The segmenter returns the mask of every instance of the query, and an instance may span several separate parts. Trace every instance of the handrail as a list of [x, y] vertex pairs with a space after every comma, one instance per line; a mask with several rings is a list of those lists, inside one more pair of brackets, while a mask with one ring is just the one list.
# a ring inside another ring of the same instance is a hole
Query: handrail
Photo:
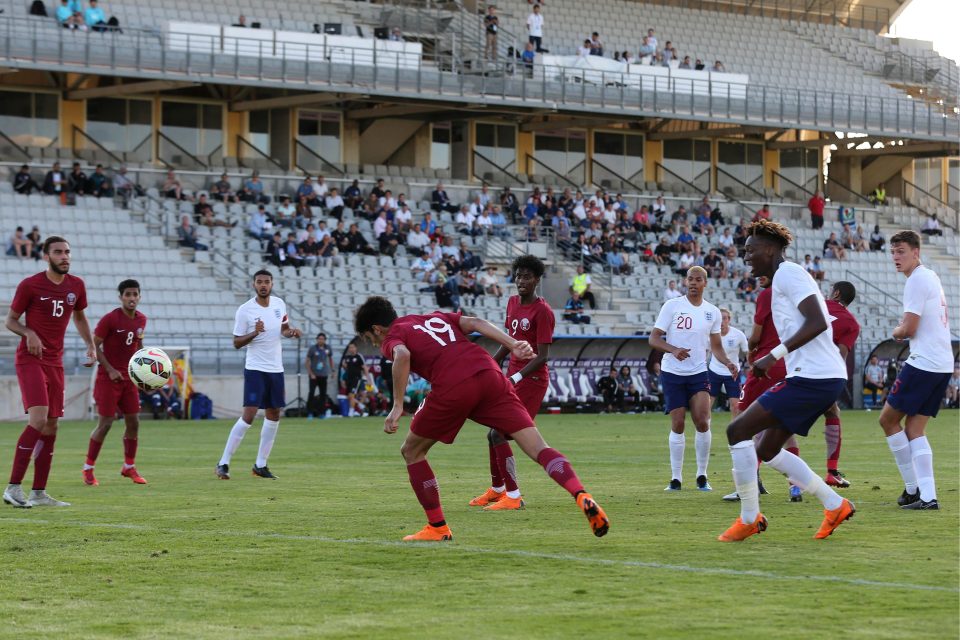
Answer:
[[[346, 171], [334, 163], [330, 162], [318, 153], [309, 147], [297, 138], [295, 138], [295, 148], [299, 150], [301, 148], [308, 152], [312, 156], [319, 160], [325, 165], [341, 176], [346, 176]], [[299, 154], [297, 154], [296, 168], [300, 169], [305, 174], [309, 175], [313, 173], [299, 164]]]
[[939, 220], [945, 225], [955, 230], [960, 230], [960, 217], [958, 217], [957, 212], [952, 206], [944, 202], [938, 197], [917, 186], [904, 178], [901, 178], [903, 186], [903, 193], [905, 202], [927, 216], [932, 216], [931, 212], [908, 196], [909, 193], [908, 186], [935, 200], [943, 205], [953, 214], [953, 218], [948, 220]]
[[[629, 185], [639, 192], [643, 192], [644, 188], [638, 186], [628, 179], [622, 176], [599, 161], [594, 158], [591, 158], [592, 165], [598, 166], [614, 176], [618, 180]], [[601, 186], [595, 179], [595, 172], [591, 170], [591, 182], [596, 186]]]
[[[918, 191], [932, 199], [949, 208], [953, 208], [949, 203], [945, 202], [939, 197], [928, 191], [918, 186], [912, 182], [904, 178], [902, 178], [904, 185], [908, 186]], [[906, 193], [906, 190], [903, 191]]]
[[[564, 181], [572, 187], [572, 188], [579, 189], [581, 185], [578, 185], [565, 175], [562, 174], [550, 167], [542, 161], [536, 158], [530, 154], [526, 152], [525, 157], [529, 168], [531, 161], [538, 164], [544, 168], [550, 173]], [[532, 172], [528, 171], [527, 173], [528, 177]]]
[[[129, 154], [137, 154], [139, 150], [142, 146], [148, 142], [152, 142], [153, 136], [153, 132], [149, 132], [144, 138], [141, 142], [136, 145], [130, 150], [127, 153], [129, 158]], [[151, 160], [153, 155], [152, 150], [149, 155]]]
[[30, 155], [23, 146], [22, 147], [0, 130], [0, 137], [13, 147], [17, 151], [21, 153], [25, 158], [28, 162], [32, 159]]
[[[286, 171], [286, 168], [279, 162], [269, 156], [264, 152], [240, 134], [237, 134], [238, 143], [246, 145], [260, 156], [274, 165], [282, 171]], [[237, 159], [240, 164], [245, 167], [242, 163], [243, 155], [238, 153]]]
[[98, 141], [81, 129], [75, 125], [72, 125], [72, 131], [71, 148], [75, 155], [82, 157], [77, 147], [76, 140], [78, 133], [85, 139], [92, 143], [99, 149], [107, 154], [118, 163], [122, 164], [123, 160], [104, 146]]
[[[475, 149], [473, 151], [474, 158], [479, 157], [485, 162], [497, 169], [520, 185], [525, 183], [519, 179], [520, 178], [506, 169], [506, 168], [499, 165]], [[486, 184], [486, 180], [481, 176], [477, 175], [476, 168], [476, 161], [473, 164], [473, 174], [475, 178], [479, 179]]]
[[[202, 167], [206, 170], [208, 170], [209, 166], [203, 162], [197, 157], [185, 149], [160, 130], [157, 130], [157, 134], [159, 138], [165, 141], [173, 146], [182, 153], [191, 158], [194, 162]], [[161, 161], [166, 162], [163, 158], [160, 158], [160, 154], [158, 152], [158, 157]]]
[[[810, 191], [803, 186], [788, 178], [775, 169], [772, 174], [780, 180], [783, 180], [796, 187], [802, 191], [806, 194], [812, 197], [815, 193]], [[783, 197], [782, 193], [778, 189], [777, 196]]]
[[662, 171], [668, 174], [694, 190], [696, 192], [704, 196], [709, 196], [709, 190], [705, 191], [701, 190], [698, 186], [689, 180], [687, 180], [671, 170], [667, 168], [659, 162], [655, 162], [655, 168], [658, 178], [657, 182], [663, 182], [659, 178], [659, 172]]
[[218, 152], [221, 154], [220, 159], [222, 161], [224, 157], [223, 154], [223, 142], [213, 149], [210, 153], [206, 155], [207, 165], [210, 167], [214, 167], [216, 163], [214, 157]]
[[846, 275], [851, 276], [860, 281], [862, 285], [858, 292], [862, 292], [864, 288], [869, 289], [875, 294], [879, 293], [880, 295], [889, 300], [891, 304], [882, 307], [884, 312], [893, 317], [898, 317], [895, 313], [890, 311], [894, 309], [898, 309], [902, 307], [902, 301], [885, 291], [857, 273], [848, 269], [846, 269]]
[[[741, 180], [718, 166], [716, 169], [718, 174], [722, 174], [750, 191], [760, 197], [760, 199], [765, 199], [767, 195]], [[718, 187], [718, 191], [721, 191]]]
[[868, 199], [868, 198], [861, 194], [854, 191], [850, 188], [832, 177], [828, 177], [825, 183], [825, 188], [829, 185], [835, 185], [839, 187], [844, 191], [852, 195], [857, 199], [867, 204], [871, 205], [875, 204]]

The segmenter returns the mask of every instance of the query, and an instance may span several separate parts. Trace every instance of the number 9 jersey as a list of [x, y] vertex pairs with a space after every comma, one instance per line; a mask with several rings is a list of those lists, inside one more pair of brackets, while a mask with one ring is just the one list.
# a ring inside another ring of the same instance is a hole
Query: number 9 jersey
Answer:
[[[94, 331], [94, 335], [98, 337], [103, 341], [102, 348], [105, 357], [112, 367], [122, 374], [124, 380], [129, 380], [128, 369], [128, 363], [133, 354], [141, 348], [143, 336], [147, 321], [146, 316], [137, 310], [133, 318], [125, 314], [121, 308], [116, 308], [101, 318]], [[98, 370], [98, 376], [107, 377], [106, 370], [102, 366]]]
[[[43, 344], [42, 355], [39, 360], [44, 365], [62, 367], [64, 336], [74, 310], [84, 310], [88, 304], [84, 283], [79, 277], [64, 273], [64, 280], [59, 284], [55, 284], [47, 277], [46, 272], [40, 272], [21, 281], [9, 308], [18, 316], [26, 313], [24, 324], [35, 332]], [[26, 345], [26, 338], [22, 338], [16, 351], [15, 364], [36, 363], [38, 359], [28, 352]]]

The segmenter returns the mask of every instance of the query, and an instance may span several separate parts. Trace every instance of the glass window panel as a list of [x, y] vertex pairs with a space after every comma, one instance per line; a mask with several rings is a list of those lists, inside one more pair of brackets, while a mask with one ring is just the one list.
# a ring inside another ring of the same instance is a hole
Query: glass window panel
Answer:
[[[271, 152], [270, 141], [270, 114], [269, 110], [257, 110], [249, 112], [249, 139], [252, 145], [269, 156]], [[241, 147], [244, 155], [249, 154], [254, 154], [256, 153], [243, 145]]]
[[516, 134], [515, 127], [510, 125], [499, 125], [497, 128], [497, 146], [500, 148], [504, 148], [515, 149], [516, 144], [515, 141]]
[[477, 147], [493, 148], [496, 147], [496, 130], [494, 125], [482, 123], [476, 123], [476, 143]]
[[341, 157], [340, 128], [340, 118], [339, 114], [326, 113], [321, 115], [320, 128], [320, 154], [327, 161], [336, 163], [340, 161]]
[[163, 133], [181, 148], [192, 154], [198, 153], [200, 148], [200, 117], [198, 105], [173, 102], [163, 102], [161, 112]]
[[594, 152], [598, 155], [620, 155], [624, 154], [624, 137], [622, 133], [594, 132]]
[[431, 143], [430, 166], [434, 169], [448, 169], [450, 164], [451, 133], [450, 124], [434, 124], [431, 128]]
[[222, 122], [223, 110], [220, 105], [202, 105], [202, 138], [200, 142], [200, 152], [205, 155], [213, 153], [219, 147], [221, 147], [223, 139]]

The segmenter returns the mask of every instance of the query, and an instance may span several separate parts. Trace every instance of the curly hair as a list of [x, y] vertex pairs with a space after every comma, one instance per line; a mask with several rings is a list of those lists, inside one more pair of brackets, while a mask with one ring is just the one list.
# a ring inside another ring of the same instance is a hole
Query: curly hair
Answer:
[[355, 330], [358, 335], [362, 335], [372, 330], [374, 325], [384, 326], [388, 326], [398, 317], [397, 313], [392, 304], [387, 298], [380, 296], [371, 296], [358, 308], [355, 314]]
[[793, 239], [793, 235], [785, 225], [765, 219], [759, 219], [751, 224], [747, 229], [747, 234], [751, 236], [764, 238], [779, 245], [784, 248], [790, 245]]
[[538, 257], [531, 255], [523, 255], [516, 258], [511, 265], [511, 272], [514, 276], [519, 269], [528, 269], [538, 280], [545, 274], [545, 265]]

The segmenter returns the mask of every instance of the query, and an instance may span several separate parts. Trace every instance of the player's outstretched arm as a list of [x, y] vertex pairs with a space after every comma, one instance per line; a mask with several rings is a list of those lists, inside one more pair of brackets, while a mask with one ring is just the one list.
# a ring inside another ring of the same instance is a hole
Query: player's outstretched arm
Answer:
[[468, 316], [460, 316], [460, 328], [465, 334], [478, 333], [493, 340], [510, 351], [515, 356], [526, 361], [534, 357], [533, 350], [527, 342], [516, 340], [488, 321], [479, 318]]
[[392, 367], [393, 387], [393, 406], [385, 421], [384, 431], [389, 434], [397, 432], [399, 420], [403, 412], [403, 403], [409, 377], [410, 367], [410, 353], [404, 344], [397, 344], [393, 350], [393, 363]]
[[88, 361], [84, 363], [84, 367], [92, 367], [97, 358], [97, 354], [89, 324], [83, 309], [76, 309], [73, 314], [73, 322], [81, 338], [87, 346], [86, 356]]
[[717, 358], [730, 372], [735, 378], [739, 371], [738, 366], [730, 361], [723, 348], [720, 333], [712, 333], [710, 336], [710, 340], [711, 352], [714, 358]]
[[787, 352], [795, 351], [815, 338], [830, 326], [821, 308], [816, 293], [802, 300], [797, 307], [803, 317], [803, 324], [794, 334], [785, 340], [769, 354], [754, 363], [753, 368], [756, 376], [765, 377], [767, 370], [779, 359], [775, 352], [781, 347], [785, 347]]

